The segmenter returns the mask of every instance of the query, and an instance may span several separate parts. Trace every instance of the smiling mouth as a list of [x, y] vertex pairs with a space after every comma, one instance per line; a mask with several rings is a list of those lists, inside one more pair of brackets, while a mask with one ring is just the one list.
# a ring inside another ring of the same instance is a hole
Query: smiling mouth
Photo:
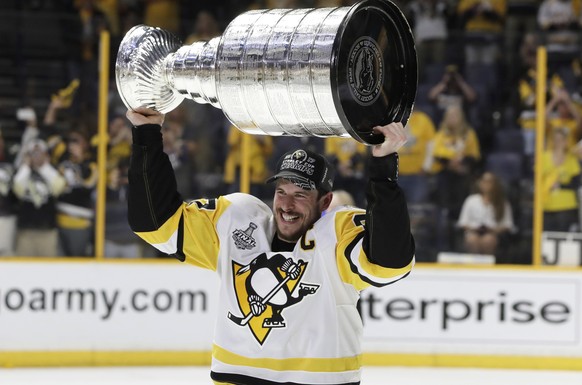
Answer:
[[281, 216], [284, 222], [294, 222], [299, 219], [299, 216], [297, 215], [281, 212]]

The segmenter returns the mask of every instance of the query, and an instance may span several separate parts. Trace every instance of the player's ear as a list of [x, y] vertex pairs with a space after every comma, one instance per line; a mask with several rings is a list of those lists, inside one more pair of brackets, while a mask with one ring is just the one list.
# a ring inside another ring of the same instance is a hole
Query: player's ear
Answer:
[[331, 203], [333, 196], [333, 192], [327, 192], [327, 193], [323, 195], [320, 199], [321, 205], [322, 203], [321, 210], [322, 212], [328, 209]]

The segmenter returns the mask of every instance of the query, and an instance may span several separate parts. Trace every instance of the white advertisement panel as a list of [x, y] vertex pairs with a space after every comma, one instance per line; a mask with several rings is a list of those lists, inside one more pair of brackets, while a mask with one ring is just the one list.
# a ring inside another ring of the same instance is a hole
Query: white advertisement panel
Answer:
[[516, 270], [476, 270], [460, 269], [416, 269], [410, 277], [388, 288], [370, 288], [362, 294], [360, 307], [365, 326], [366, 347], [375, 351], [396, 351], [435, 352], [494, 353], [527, 355], [562, 354], [582, 356], [582, 345], [580, 339], [580, 329], [582, 322], [580, 314], [582, 273]]
[[127, 351], [152, 350], [209, 350], [212, 342], [212, 330], [216, 313], [218, 283], [215, 273], [178, 263], [101, 263], [93, 262], [65, 263], [10, 262], [0, 264], [0, 351], [45, 350], [123, 350]]
[[[214, 273], [179, 263], [71, 262], [1, 262], [0, 267], [0, 352], [49, 351], [210, 351], [217, 309], [218, 279]], [[456, 268], [452, 269], [417, 267], [409, 277], [385, 288], [369, 288], [361, 294], [360, 310], [364, 324], [364, 352], [386, 353], [445, 354], [510, 354], [536, 356], [582, 357], [581, 327], [582, 285], [582, 271], [483, 269]]]

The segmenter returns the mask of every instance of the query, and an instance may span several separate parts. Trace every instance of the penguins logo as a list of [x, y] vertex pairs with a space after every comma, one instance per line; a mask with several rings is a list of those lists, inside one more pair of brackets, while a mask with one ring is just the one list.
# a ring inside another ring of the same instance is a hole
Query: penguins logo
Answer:
[[[233, 280], [239, 308], [243, 315], [239, 317], [229, 312], [227, 317], [236, 324], [243, 327], [248, 325], [253, 335], [259, 344], [263, 345], [272, 328], [286, 328], [286, 322], [281, 314], [283, 309], [301, 302], [306, 295], [315, 294], [319, 286], [300, 282], [305, 270], [307, 263], [299, 259], [297, 263], [281, 254], [274, 254], [269, 258], [265, 252], [257, 257], [248, 265], [244, 266], [233, 261]], [[298, 285], [299, 289], [294, 296], [294, 291]]]
[[297, 161], [305, 161], [307, 157], [307, 153], [305, 151], [301, 150], [297, 150], [291, 155], [292, 159], [296, 160]]
[[347, 73], [349, 88], [356, 101], [362, 105], [370, 105], [379, 97], [384, 79], [383, 59], [381, 51], [374, 39], [365, 36], [360, 38], [352, 45], [348, 60], [348, 69]]

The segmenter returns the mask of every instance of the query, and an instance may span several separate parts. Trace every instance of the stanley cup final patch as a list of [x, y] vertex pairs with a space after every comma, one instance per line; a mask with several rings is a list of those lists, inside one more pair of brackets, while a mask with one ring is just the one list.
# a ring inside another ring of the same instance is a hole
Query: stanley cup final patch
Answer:
[[248, 226], [245, 230], [237, 229], [233, 232], [232, 237], [237, 248], [243, 250], [250, 250], [256, 246], [256, 240], [252, 236], [253, 230], [257, 229], [257, 225], [251, 221]]
[[301, 282], [307, 265], [303, 260], [296, 261], [282, 254], [278, 253], [268, 257], [266, 253], [262, 253], [247, 265], [243, 265], [232, 261], [233, 277], [233, 284], [239, 308], [228, 313], [228, 318], [235, 324], [242, 327], [247, 326], [257, 342], [263, 345], [272, 329], [286, 328], [287, 323], [282, 314], [287, 307], [300, 303], [306, 296], [315, 294], [320, 285]]
[[384, 66], [382, 53], [376, 41], [372, 37], [364, 36], [355, 41], [350, 50], [347, 69], [347, 78], [350, 90], [353, 97], [359, 104], [364, 106], [372, 104], [380, 95], [384, 79]]

